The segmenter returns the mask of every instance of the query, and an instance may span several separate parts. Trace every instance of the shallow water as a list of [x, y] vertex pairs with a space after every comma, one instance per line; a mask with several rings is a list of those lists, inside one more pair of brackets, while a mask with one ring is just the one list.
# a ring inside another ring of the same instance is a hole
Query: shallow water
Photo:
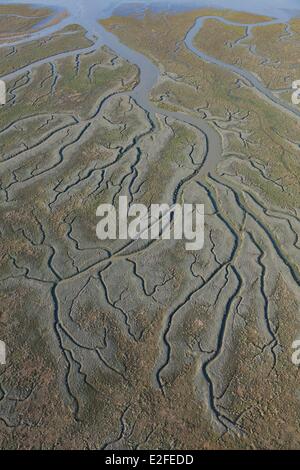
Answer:
[[[285, 20], [298, 13], [300, 14], [300, 7], [299, 0], [243, 0], [242, 2], [239, 0], [189, 0], [185, 1], [181, 0], [160, 0], [156, 2], [148, 2], [144, 0], [134, 0], [133, 4], [150, 5], [154, 8], [165, 9], [192, 7], [190, 6], [200, 7], [207, 6], [232, 9], [274, 16]], [[59, 5], [59, 7], [68, 9], [74, 19], [80, 20], [82, 24], [94, 23], [96, 19], [110, 16], [114, 9], [120, 5], [131, 4], [129, 0], [60, 0], [56, 2], [56, 0], [39, 0], [36, 2], [31, 2], [27, 0], [0, 0], [0, 4], [27, 3], [35, 4], [40, 6], [44, 5], [48, 6]]]

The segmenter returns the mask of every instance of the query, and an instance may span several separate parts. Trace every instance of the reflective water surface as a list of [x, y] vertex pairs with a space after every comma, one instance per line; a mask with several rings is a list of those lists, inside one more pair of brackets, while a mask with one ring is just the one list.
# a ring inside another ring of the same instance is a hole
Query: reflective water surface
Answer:
[[[150, 5], [154, 8], [167, 9], [189, 7], [194, 6], [199, 7], [207, 6], [225, 8], [229, 8], [238, 10], [270, 15], [280, 18], [285, 19], [300, 13], [300, 7], [299, 0], [242, 0], [208, 0], [163, 0], [148, 2], [144, 0], [134, 0], [133, 4]], [[129, 0], [38, 0], [36, 3], [29, 0], [0, 0], [0, 4], [27, 3], [42, 5], [53, 6], [57, 5], [68, 9], [75, 20], [83, 22], [94, 22], [96, 18], [109, 16], [115, 8], [123, 4], [130, 4]]]

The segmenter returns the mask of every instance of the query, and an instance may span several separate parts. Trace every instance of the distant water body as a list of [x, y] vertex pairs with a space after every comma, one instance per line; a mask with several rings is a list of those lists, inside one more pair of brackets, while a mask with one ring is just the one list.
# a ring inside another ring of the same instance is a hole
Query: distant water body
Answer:
[[300, 0], [200, 0], [161, 0], [148, 2], [144, 0], [135, 0], [131, 2], [127, 0], [37, 0], [37, 2], [26, 0], [0, 0], [0, 4], [29, 3], [40, 6], [49, 6], [67, 9], [74, 20], [83, 25], [90, 24], [97, 19], [110, 16], [116, 8], [120, 12], [131, 12], [135, 10], [142, 12], [148, 6], [157, 11], [172, 10], [182, 10], [193, 7], [208, 7], [227, 8], [242, 11], [271, 16], [284, 20], [288, 20], [292, 16], [300, 15]]

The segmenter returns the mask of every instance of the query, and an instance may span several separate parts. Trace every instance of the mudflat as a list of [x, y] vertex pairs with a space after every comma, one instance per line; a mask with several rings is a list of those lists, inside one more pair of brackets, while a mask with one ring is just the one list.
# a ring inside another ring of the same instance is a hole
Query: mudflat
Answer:
[[[300, 448], [298, 369], [292, 361], [292, 345], [299, 335], [300, 264], [299, 133], [300, 107], [292, 103], [292, 82], [300, 78], [298, 58], [300, 20], [296, 15], [286, 19], [277, 16], [213, 8], [190, 8], [184, 11], [144, 8], [132, 5], [101, 18], [72, 14], [72, 10], [0, 4], [0, 21], [8, 25], [0, 39], [0, 77], [7, 85], [7, 103], [0, 108], [0, 338], [7, 345], [7, 365], [0, 365], [0, 442], [3, 449], [205, 449]], [[205, 204], [205, 241], [203, 250], [187, 252], [184, 240], [98, 240], [96, 211], [99, 204], [118, 204], [119, 196], [126, 196], [131, 204]]]

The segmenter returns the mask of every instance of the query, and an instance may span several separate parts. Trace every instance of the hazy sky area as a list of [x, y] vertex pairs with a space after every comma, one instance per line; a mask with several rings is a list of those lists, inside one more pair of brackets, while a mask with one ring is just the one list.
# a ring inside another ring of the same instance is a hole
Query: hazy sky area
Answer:
[[[134, 0], [134, 3], [149, 3], [154, 4], [156, 3], [165, 4], [168, 9], [172, 5], [180, 5], [181, 7], [185, 4], [189, 5], [193, 4], [196, 6], [214, 6], [254, 12], [264, 14], [272, 15], [285, 18], [298, 11], [300, 12], [300, 0], [212, 0], [188, 0], [184, 2], [183, 0], [161, 0], [158, 2], [146, 2], [143, 0]], [[87, 10], [98, 17], [109, 16], [112, 10], [119, 5], [131, 3], [126, 0], [40, 0], [34, 2], [26, 0], [0, 0], [0, 3], [34, 3], [40, 5], [57, 5], [62, 7], [66, 7], [72, 10], [72, 14], [76, 16], [86, 13]]]

